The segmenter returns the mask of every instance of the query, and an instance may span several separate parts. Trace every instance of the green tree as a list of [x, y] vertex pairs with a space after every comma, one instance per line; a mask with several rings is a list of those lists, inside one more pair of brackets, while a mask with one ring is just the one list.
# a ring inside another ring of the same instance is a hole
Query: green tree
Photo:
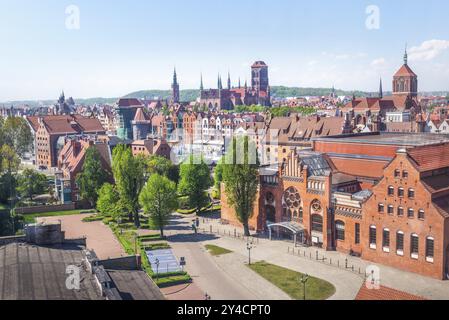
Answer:
[[120, 197], [118, 192], [114, 186], [109, 183], [105, 183], [98, 192], [97, 209], [102, 215], [107, 216], [111, 216], [117, 221], [123, 212], [122, 207], [120, 201]]
[[209, 202], [209, 197], [207, 191], [213, 184], [213, 183], [208, 165], [204, 161], [204, 159], [191, 156], [186, 162], [181, 165], [180, 170], [180, 180], [178, 189], [180, 194], [189, 198], [189, 204], [191, 208], [196, 208], [198, 214], [202, 210]]
[[81, 199], [88, 201], [92, 207], [95, 207], [98, 197], [98, 192], [102, 185], [109, 180], [110, 176], [109, 172], [104, 169], [102, 165], [101, 155], [97, 149], [93, 145], [87, 149], [83, 166], [81, 172], [77, 175], [76, 180], [78, 185]]
[[145, 159], [142, 157], [133, 157], [131, 149], [124, 145], [118, 145], [113, 152], [113, 163], [112, 168], [117, 190], [120, 196], [121, 203], [124, 209], [128, 214], [130, 220], [134, 222], [136, 227], [140, 228], [139, 209], [138, 197], [145, 183]]
[[3, 123], [1, 127], [3, 143], [7, 144], [16, 151], [19, 156], [23, 156], [23, 154], [27, 152], [31, 149], [33, 141], [31, 130], [25, 119], [18, 117], [8, 117]]
[[164, 228], [169, 222], [170, 216], [178, 207], [176, 184], [165, 176], [161, 176], [157, 174], [153, 174], [150, 178], [140, 194], [139, 201], [145, 213], [149, 214], [152, 224], [160, 230], [161, 236], [164, 236]]
[[221, 192], [221, 184], [223, 181], [223, 165], [225, 161], [225, 159], [226, 158], [222, 157], [215, 168], [214, 173], [214, 187], [217, 193], [220, 194]]
[[179, 167], [175, 165], [169, 160], [167, 158], [155, 155], [153, 155], [148, 158], [147, 165], [147, 170], [150, 175], [155, 174], [169, 178], [172, 182], [178, 183], [179, 179]]
[[43, 174], [40, 173], [35, 170], [31, 169], [25, 169], [19, 176], [17, 190], [21, 196], [25, 197], [31, 201], [33, 201], [33, 196], [43, 194], [48, 192], [49, 186], [47, 177]]
[[244, 227], [245, 236], [250, 236], [249, 225], [249, 219], [254, 215], [254, 204], [256, 199], [259, 181], [258, 180], [258, 169], [259, 165], [256, 147], [246, 136], [239, 138], [234, 138], [230, 149], [225, 156], [225, 163], [223, 166], [223, 179], [228, 203], [235, 211], [237, 217]]

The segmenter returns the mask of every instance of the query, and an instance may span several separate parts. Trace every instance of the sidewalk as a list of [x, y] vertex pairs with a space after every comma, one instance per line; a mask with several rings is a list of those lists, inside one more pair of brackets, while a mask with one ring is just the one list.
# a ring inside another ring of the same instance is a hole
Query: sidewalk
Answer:
[[[255, 259], [262, 260], [321, 278], [334, 284], [337, 288], [336, 295], [331, 299], [354, 299], [359, 289], [364, 283], [365, 271], [368, 266], [376, 266], [380, 269], [381, 285], [422, 297], [433, 300], [445, 300], [449, 298], [449, 281], [442, 281], [370, 262], [335, 251], [331, 252], [313, 247], [294, 247], [293, 242], [281, 241], [253, 238], [256, 246], [252, 253]], [[209, 233], [211, 225], [216, 236], [221, 238], [213, 244], [247, 255], [246, 248], [247, 238], [242, 238], [242, 230], [229, 225], [221, 225], [217, 219], [209, 219], [202, 222], [201, 229]], [[321, 261], [316, 261], [316, 252]], [[238, 238], [234, 238], [235, 231]], [[346, 258], [348, 267], [346, 270]]]

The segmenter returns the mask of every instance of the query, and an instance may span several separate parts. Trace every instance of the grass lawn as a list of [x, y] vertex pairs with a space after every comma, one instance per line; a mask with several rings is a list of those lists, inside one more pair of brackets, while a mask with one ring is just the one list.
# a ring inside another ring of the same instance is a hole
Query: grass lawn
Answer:
[[[303, 284], [299, 282], [302, 274], [298, 272], [263, 262], [259, 262], [248, 266], [254, 271], [289, 295], [292, 299], [299, 300], [303, 300]], [[333, 295], [336, 291], [334, 286], [328, 282], [314, 277], [309, 277], [306, 286], [306, 300], [325, 300]]]
[[34, 223], [36, 222], [36, 218], [40, 218], [49, 217], [60, 216], [77, 215], [82, 213], [80, 212], [86, 212], [86, 210], [70, 210], [68, 211], [63, 211], [51, 212], [43, 213], [27, 214], [23, 215], [25, 223], [30, 224]]
[[206, 248], [212, 256], [218, 256], [226, 254], [232, 253], [232, 251], [213, 245], [205, 245]]

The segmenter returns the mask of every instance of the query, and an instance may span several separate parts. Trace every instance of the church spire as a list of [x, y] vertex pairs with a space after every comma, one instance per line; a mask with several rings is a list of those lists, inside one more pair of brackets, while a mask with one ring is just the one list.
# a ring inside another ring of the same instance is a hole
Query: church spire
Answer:
[[231, 90], [231, 81], [230, 72], [228, 72], [228, 89]]
[[407, 45], [406, 43], [404, 58], [404, 65], [408, 65], [408, 54], [407, 49]]
[[238, 87], [240, 90], [241, 86], [241, 80], [239, 76], [238, 83]]
[[379, 98], [382, 99], [383, 97], [383, 89], [382, 78], [380, 78], [380, 82], [379, 93]]
[[172, 90], [172, 102], [175, 103], [179, 103], [180, 101], [180, 89], [177, 78], [176, 67], [174, 69], [173, 79]]
[[203, 91], [204, 90], [203, 79], [202, 72], [200, 78], [201, 78], [200, 83], [200, 91]]
[[177, 76], [176, 67], [174, 67], [173, 82], [173, 84], [178, 84], [177, 81]]

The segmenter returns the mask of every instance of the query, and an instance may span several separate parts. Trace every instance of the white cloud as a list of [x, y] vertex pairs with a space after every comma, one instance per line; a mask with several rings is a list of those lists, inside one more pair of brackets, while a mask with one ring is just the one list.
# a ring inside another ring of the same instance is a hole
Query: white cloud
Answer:
[[336, 60], [346, 60], [362, 58], [367, 56], [367, 54], [362, 52], [356, 53], [339, 53], [341, 54], [330, 53], [325, 51], [321, 53], [324, 56], [330, 57]]
[[445, 40], [429, 40], [425, 41], [419, 46], [412, 47], [409, 51], [409, 61], [428, 61], [433, 59], [449, 48], [449, 41]]
[[382, 57], [377, 59], [376, 59], [371, 62], [371, 66], [374, 67], [381, 67], [385, 65], [386, 63], [386, 59]]

